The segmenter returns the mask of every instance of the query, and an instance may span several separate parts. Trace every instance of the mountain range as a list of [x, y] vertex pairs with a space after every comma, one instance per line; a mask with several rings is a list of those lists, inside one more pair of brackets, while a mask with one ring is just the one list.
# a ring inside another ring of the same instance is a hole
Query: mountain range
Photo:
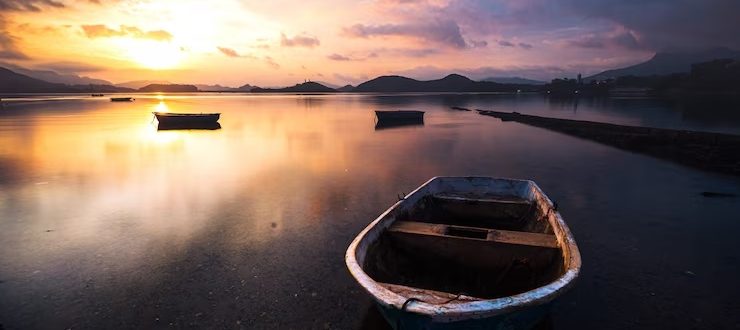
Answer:
[[485, 81], [474, 81], [464, 76], [457, 74], [451, 74], [441, 79], [424, 81], [416, 80], [411, 78], [399, 76], [382, 76], [360, 84], [351, 91], [355, 92], [513, 92], [520, 88], [516, 85], [511, 85]]
[[71, 74], [61, 74], [51, 70], [32, 70], [10, 63], [4, 62], [0, 62], [0, 66], [11, 70], [17, 73], [25, 75], [29, 77], [53, 83], [58, 83], [70, 85], [87, 85], [91, 84], [96, 85], [113, 85], [109, 81]]
[[[10, 64], [5, 68], [0, 66], [0, 93], [48, 93], [55, 92], [84, 93], [137, 92], [183, 92], [206, 91], [224, 92], [287, 93], [378, 92], [497, 92], [534, 91], [544, 82], [516, 77], [492, 77], [477, 81], [458, 74], [452, 74], [440, 79], [423, 81], [396, 75], [378, 77], [354, 86], [348, 85], [341, 87], [318, 82], [306, 82], [283, 88], [262, 88], [246, 84], [237, 88], [216, 85], [194, 84], [173, 84], [167, 81], [140, 80], [113, 85], [108, 81], [73, 75], [59, 74], [53, 71], [31, 70]], [[716, 48], [707, 50], [694, 52], [657, 52], [650, 60], [636, 65], [610, 70], [585, 78], [592, 81], [627, 76], [642, 76], [665, 75], [676, 73], [686, 73], [690, 71], [692, 64], [718, 59], [740, 59], [740, 52], [725, 48]]]
[[740, 51], [724, 48], [714, 48], [699, 51], [685, 52], [658, 52], [652, 58], [645, 62], [627, 67], [605, 71], [595, 75], [585, 78], [586, 81], [597, 80], [602, 80], [626, 76], [643, 76], [664, 75], [676, 73], [688, 73], [691, 69], [691, 65], [696, 63], [705, 62], [717, 59], [740, 59]]

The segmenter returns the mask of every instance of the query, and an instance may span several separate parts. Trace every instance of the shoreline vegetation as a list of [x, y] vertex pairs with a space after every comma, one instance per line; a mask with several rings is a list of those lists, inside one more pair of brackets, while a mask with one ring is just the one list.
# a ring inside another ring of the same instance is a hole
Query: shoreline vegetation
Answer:
[[529, 115], [513, 112], [502, 112], [476, 109], [479, 114], [493, 117], [505, 122], [511, 121], [546, 129], [597, 142], [624, 150], [643, 154], [699, 169], [709, 171], [733, 175], [740, 175], [740, 135], [683, 130], [630, 126], [579, 120], [562, 119]]

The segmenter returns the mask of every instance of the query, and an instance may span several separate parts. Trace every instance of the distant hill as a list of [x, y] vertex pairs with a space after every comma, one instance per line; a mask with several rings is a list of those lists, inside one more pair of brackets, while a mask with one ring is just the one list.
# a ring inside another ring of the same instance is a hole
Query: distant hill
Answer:
[[593, 80], [602, 80], [626, 76], [641, 76], [666, 75], [676, 73], [688, 73], [691, 69], [691, 65], [695, 63], [705, 62], [717, 59], [736, 59], [740, 58], [740, 51], [733, 50], [726, 48], [714, 48], [714, 49], [692, 52], [661, 52], [657, 53], [648, 61], [628, 67], [618, 69], [608, 70], [590, 77], [584, 79], [588, 81]]
[[355, 87], [351, 85], [347, 84], [349, 85], [347, 85], [337, 88], [337, 91], [342, 92], [350, 92], [354, 91]]
[[63, 92], [74, 92], [75, 89], [66, 85], [58, 83], [52, 83], [37, 79], [21, 74], [17, 73], [5, 68], [0, 68], [0, 92], [7, 93], [40, 93]]
[[441, 79], [422, 81], [400, 76], [382, 76], [363, 83], [357, 86], [353, 91], [356, 92], [513, 92], [518, 89], [518, 85], [508, 85], [484, 81], [474, 81], [461, 75], [455, 74], [451, 74]]
[[167, 85], [172, 83], [168, 81], [158, 80], [139, 80], [135, 81], [130, 81], [122, 83], [116, 84], [115, 85], [115, 86], [135, 89], [139, 89], [148, 85], [157, 84]]
[[490, 78], [485, 78], [480, 81], [487, 81], [499, 83], [504, 84], [508, 84], [531, 85], [543, 85], [547, 82], [518, 77], [488, 77]]
[[240, 91], [248, 92], [257, 87], [249, 84], [245, 84], [237, 88]]
[[51, 70], [33, 70], [18, 66], [10, 63], [0, 62], [0, 66], [7, 68], [17, 73], [25, 75], [29, 77], [53, 83], [58, 83], [70, 85], [87, 85], [91, 84], [96, 85], [113, 85], [109, 81], [71, 74], [61, 74]]
[[152, 84], [139, 88], [138, 91], [143, 92], [198, 92], [198, 88], [194, 85], [174, 84]]
[[273, 92], [296, 93], [327, 93], [336, 92], [337, 90], [328, 87], [316, 82], [304, 82], [306, 83], [297, 84], [293, 86], [289, 87], [281, 88], [264, 88], [254, 87], [251, 91], [255, 93], [269, 93]]

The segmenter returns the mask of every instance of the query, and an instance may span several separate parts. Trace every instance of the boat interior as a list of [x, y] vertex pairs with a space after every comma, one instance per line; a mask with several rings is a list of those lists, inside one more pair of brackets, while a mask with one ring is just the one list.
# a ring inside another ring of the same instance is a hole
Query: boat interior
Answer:
[[411, 206], [393, 215], [397, 220], [370, 245], [362, 266], [368, 275], [388, 289], [407, 297], [413, 297], [431, 303], [440, 304], [455, 301], [490, 299], [522, 293], [550, 283], [564, 273], [564, 257], [550, 222], [550, 205], [526, 198], [497, 194], [448, 193], [427, 194]]

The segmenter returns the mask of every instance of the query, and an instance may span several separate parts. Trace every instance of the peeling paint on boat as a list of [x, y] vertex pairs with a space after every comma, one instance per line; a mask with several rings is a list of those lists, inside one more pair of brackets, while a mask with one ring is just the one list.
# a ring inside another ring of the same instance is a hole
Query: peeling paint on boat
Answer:
[[[533, 307], [543, 305], [556, 298], [573, 285], [579, 273], [581, 265], [580, 254], [575, 241], [566, 224], [552, 202], [534, 182], [526, 180], [498, 179], [483, 177], [434, 177], [393, 205], [365, 228], [353, 241], [348, 248], [345, 259], [349, 271], [357, 281], [375, 300], [383, 310], [397, 311], [427, 318], [433, 323], [447, 323], [474, 320], [486, 321], [502, 315], [523, 311]], [[538, 207], [547, 209], [546, 216], [556, 238], [563, 257], [564, 272], [555, 280], [548, 284], [516, 295], [491, 299], [483, 299], [475, 301], [452, 301], [442, 304], [436, 304], [415, 300], [392, 291], [369, 276], [363, 268], [369, 248], [397, 219], [398, 215], [412, 207], [422, 198], [446, 189], [464, 190], [473, 187], [477, 189], [488, 189], [512, 193], [525, 197]]]

